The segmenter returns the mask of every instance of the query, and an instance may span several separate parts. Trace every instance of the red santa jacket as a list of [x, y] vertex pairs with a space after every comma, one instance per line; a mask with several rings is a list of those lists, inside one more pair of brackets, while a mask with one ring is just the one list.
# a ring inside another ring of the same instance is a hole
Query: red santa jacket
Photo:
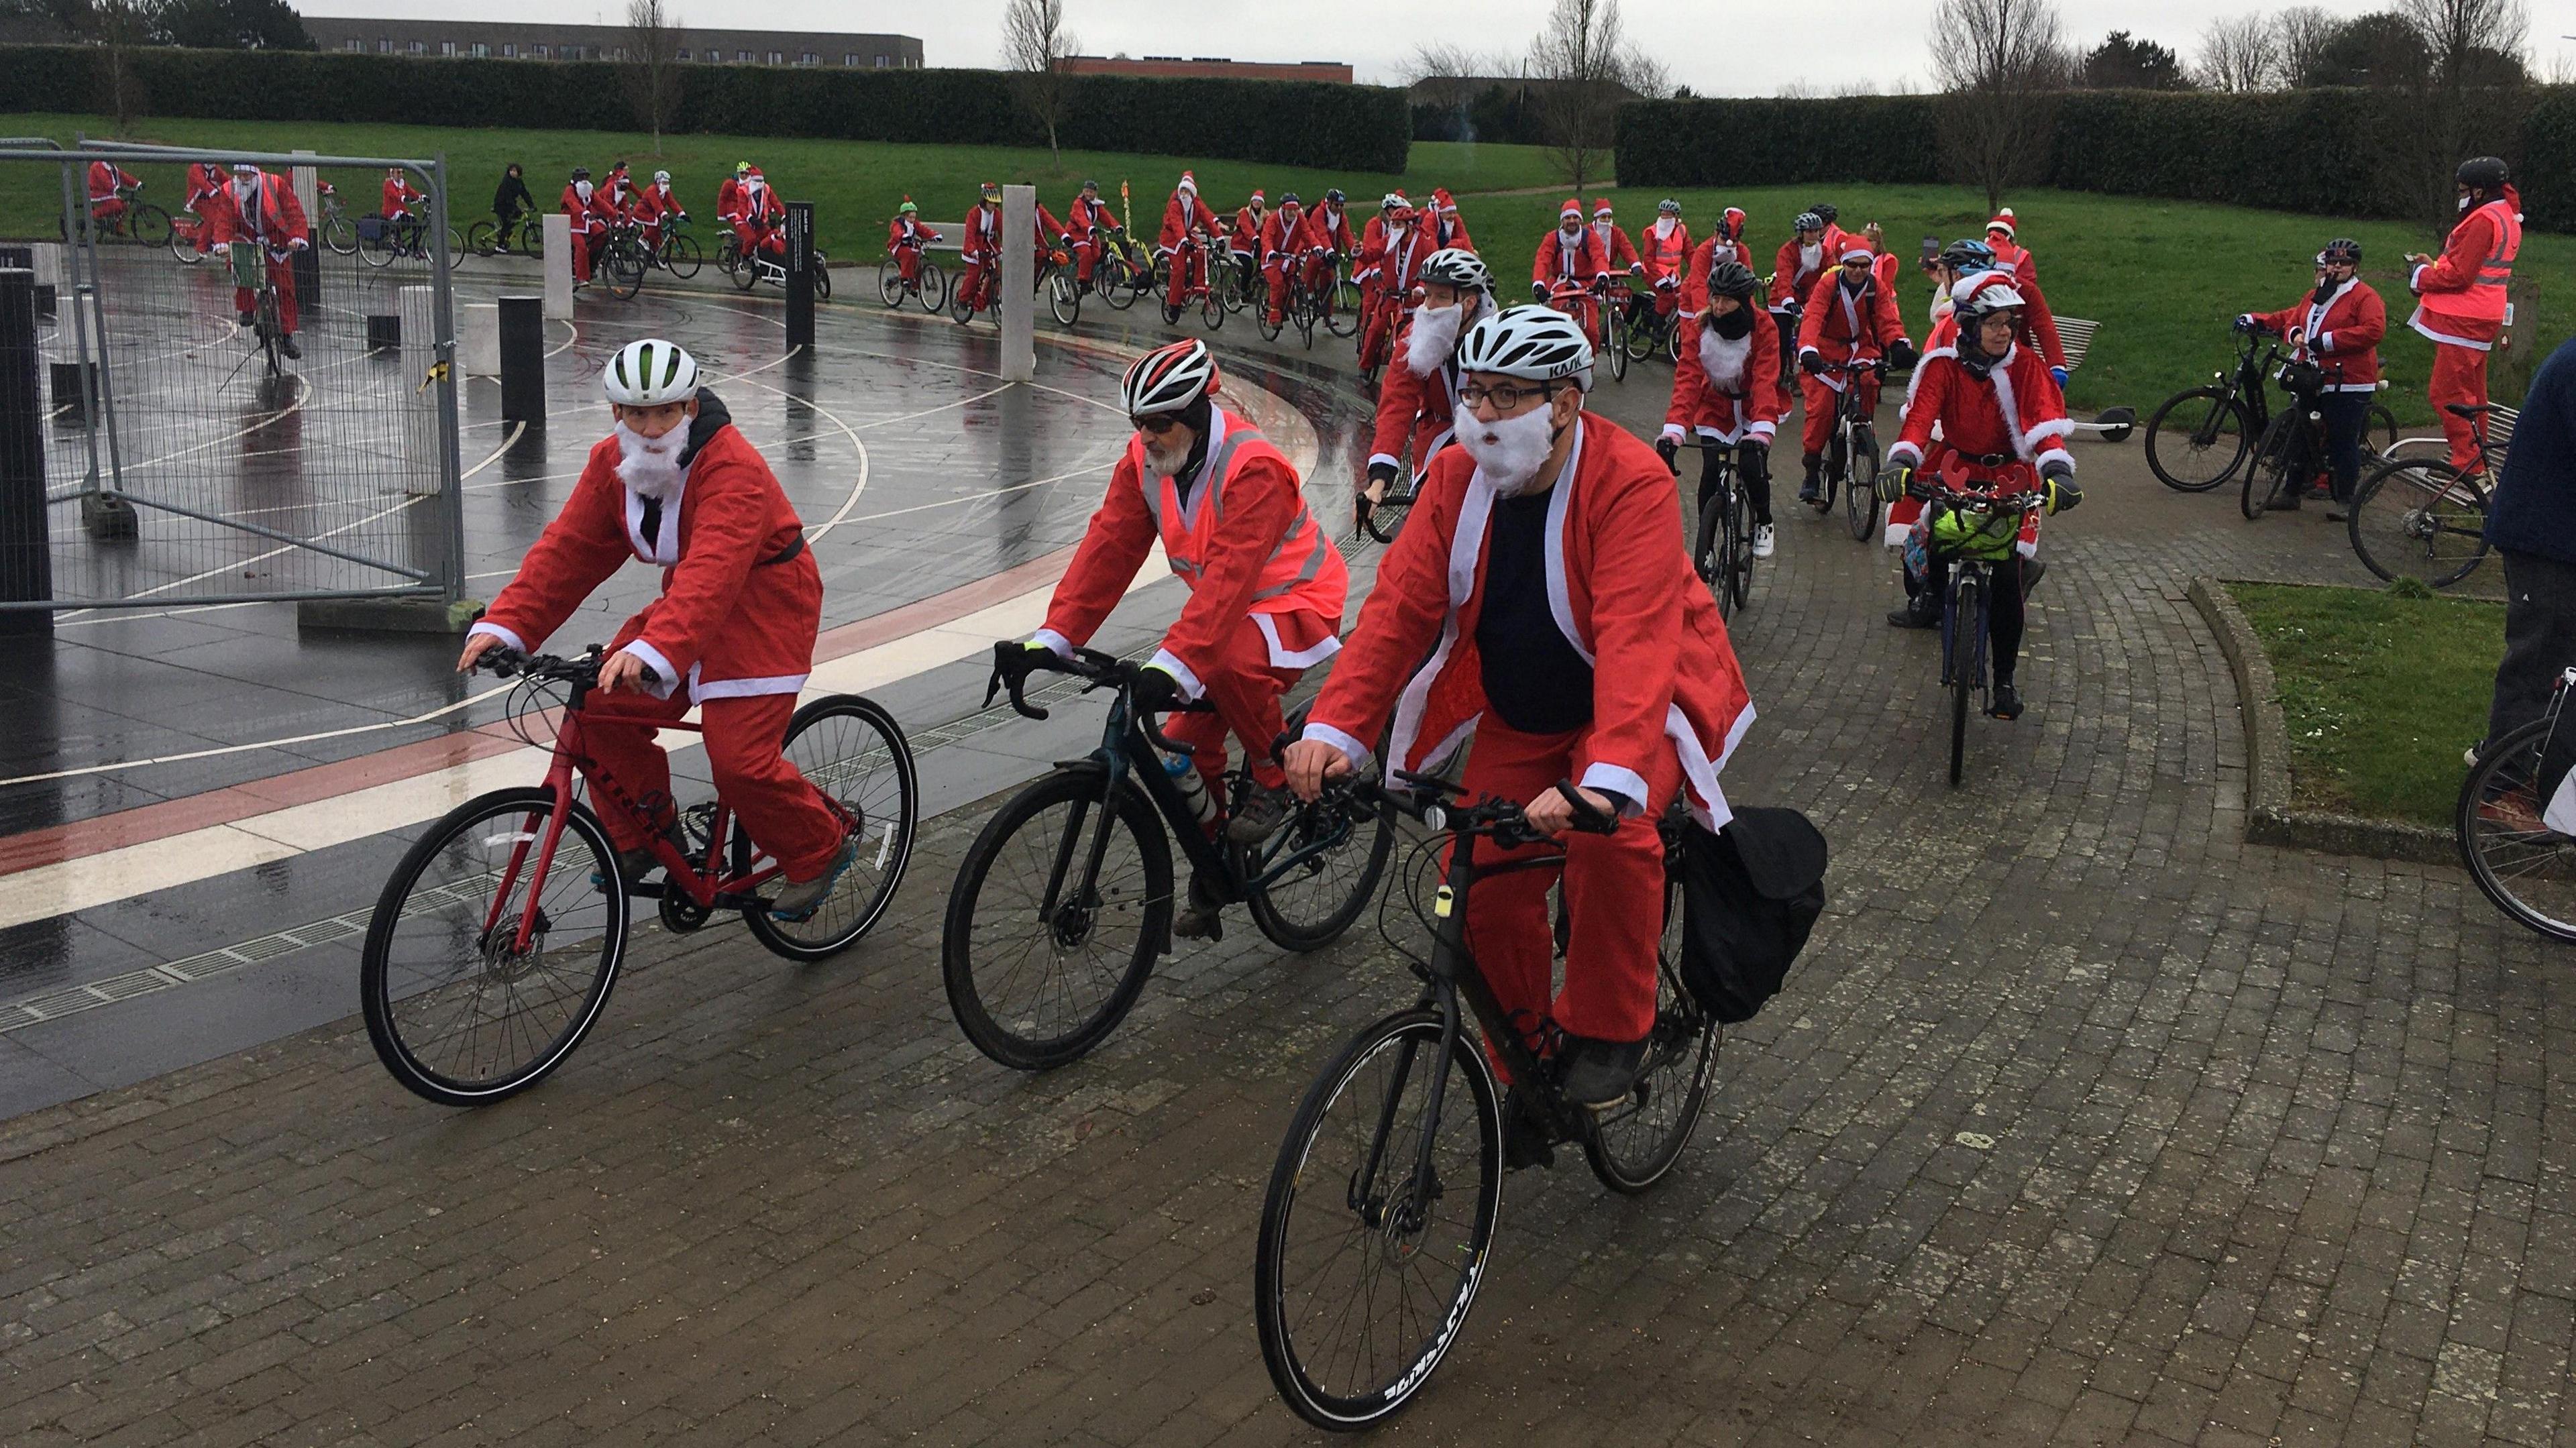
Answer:
[[887, 248], [890, 252], [906, 246], [918, 248], [942, 239], [941, 233], [920, 223], [917, 216], [899, 213], [889, 221]]
[[756, 176], [757, 185], [747, 181], [738, 189], [734, 221], [758, 227], [772, 227], [784, 224], [785, 210], [775, 188]]
[[2489, 351], [2504, 325], [2512, 267], [2519, 251], [2522, 228], [2513, 203], [2500, 198], [2470, 211], [2450, 233], [2440, 258], [2414, 268], [2408, 282], [2420, 301], [2409, 321], [2411, 328], [2435, 342]]
[[1179, 677], [1194, 696], [1219, 669], [1235, 632], [1248, 616], [1266, 636], [1272, 666], [1302, 669], [1336, 653], [1349, 580], [1345, 564], [1304, 503], [1297, 474], [1284, 455], [1239, 416], [1216, 407], [1203, 469], [1184, 506], [1171, 479], [1146, 469], [1141, 437], [1132, 437], [1070, 566], [1054, 593], [1037, 639], [1062, 652], [1088, 641], [1124, 593], [1159, 539], [1174, 573], [1188, 584], [1192, 593], [1152, 661]]
[[[1906, 336], [1893, 292], [1877, 284], [1874, 273], [1857, 294], [1841, 287], [1838, 269], [1828, 269], [1813, 285], [1805, 301], [1799, 331], [1799, 356], [1816, 353], [1829, 363], [1865, 362], [1880, 359], [1888, 346]], [[1828, 374], [1818, 379], [1838, 392], [1846, 379], [1844, 375]]]
[[663, 567], [662, 593], [621, 630], [622, 651], [637, 654], [661, 676], [663, 697], [684, 680], [693, 699], [797, 693], [805, 682], [819, 625], [822, 587], [812, 552], [803, 546], [802, 524], [765, 461], [710, 394], [700, 393], [701, 414], [691, 425], [695, 445], [679, 499], [660, 506], [651, 537], [645, 533], [645, 501], [625, 487], [615, 472], [622, 453], [614, 435], [594, 446], [567, 505], [526, 555], [519, 572], [475, 628], [521, 650], [542, 646], [594, 590], [631, 557]]
[[[1752, 255], [1748, 246], [1739, 240], [1730, 242], [1714, 236], [1699, 244], [1693, 252], [1682, 281], [1681, 315], [1696, 315], [1705, 310], [1708, 299], [1707, 279], [1714, 266], [1721, 260], [1732, 259], [1752, 270]], [[1782, 310], [1775, 305], [1772, 310]]]
[[1232, 251], [1259, 254], [1266, 220], [1266, 212], [1257, 212], [1248, 204], [1234, 212], [1227, 234], [1228, 249]]
[[1602, 249], [1606, 268], [1612, 271], [1625, 273], [1642, 264], [1637, 247], [1625, 231], [1614, 223], [1596, 222], [1589, 228]]
[[[1594, 668], [1594, 719], [1576, 763], [1577, 782], [1643, 802], [1656, 750], [1672, 750], [1699, 822], [1714, 830], [1731, 816], [1717, 775], [1755, 716], [1739, 667], [1710, 593], [1696, 584], [1680, 539], [1678, 495], [1659, 456], [1597, 413], [1583, 413], [1565, 469], [1553, 486], [1547, 522], [1561, 545], [1548, 551], [1548, 587], [1559, 629]], [[1495, 493], [1464, 448], [1450, 448], [1433, 462], [1404, 531], [1388, 549], [1347, 651], [1314, 706], [1304, 737], [1330, 742], [1357, 762], [1393, 716], [1387, 767], [1417, 769], [1451, 754], [1470, 737], [1485, 707], [1476, 638], [1482, 600], [1484, 551]]]
[[94, 203], [115, 199], [118, 189], [139, 186], [140, 182], [133, 175], [106, 161], [92, 161], [87, 171], [89, 200]]
[[2305, 334], [2297, 356], [2321, 366], [2327, 376], [2326, 392], [2376, 392], [2379, 375], [2377, 348], [2386, 334], [2387, 318], [2383, 300], [2373, 288], [2356, 277], [2344, 282], [2322, 303], [2311, 295], [2278, 312], [2248, 315], [2272, 333], [2286, 337], [2295, 329]]
[[591, 187], [591, 195], [586, 199], [580, 195], [581, 183], [568, 183], [559, 197], [559, 210], [571, 217], [571, 229], [577, 234], [602, 234], [616, 217], [615, 212], [606, 201], [605, 194], [595, 185]]
[[2016, 493], [2036, 486], [2038, 465], [2053, 458], [2074, 464], [2065, 442], [2072, 429], [2061, 393], [2038, 354], [2017, 343], [1980, 379], [1959, 361], [1954, 337], [1950, 344], [1931, 348], [1921, 359], [1898, 441], [1887, 449], [1888, 465], [1921, 466], [1937, 423], [1947, 452], [1941, 462], [1943, 476]]
[[1176, 190], [1168, 200], [1157, 243], [1164, 250], [1177, 249], [1193, 230], [1201, 230], [1214, 234], [1221, 225], [1214, 213], [1198, 196], [1195, 190]]
[[657, 225], [667, 220], [683, 217], [687, 214], [675, 192], [667, 183], [655, 183], [638, 192], [633, 209], [634, 218], [643, 222]]
[[400, 219], [408, 216], [411, 205], [427, 199], [425, 194], [412, 189], [404, 178], [390, 177], [383, 182], [381, 190], [381, 214], [387, 219]]
[[728, 176], [720, 183], [716, 203], [716, 214], [719, 220], [729, 226], [741, 220], [744, 214], [744, 190], [739, 179]]
[[1103, 198], [1086, 197], [1078, 192], [1067, 212], [1069, 225], [1078, 240], [1088, 240], [1094, 228], [1113, 229], [1116, 225], [1114, 214]]
[[1770, 311], [1797, 313], [1820, 275], [1833, 269], [1832, 259], [1840, 254], [1821, 241], [1810, 253], [1793, 235], [1777, 252], [1770, 294]]
[[1001, 212], [998, 204], [986, 205], [980, 202], [967, 213], [961, 245], [961, 260], [967, 263], [997, 262], [999, 257]]
[[1408, 295], [1421, 266], [1432, 250], [1419, 224], [1381, 230], [1372, 225], [1373, 237], [1354, 258], [1354, 277], [1385, 295], [1402, 298]]
[[1704, 312], [1682, 318], [1674, 381], [1663, 430], [1664, 437], [1680, 440], [1689, 428], [1708, 438], [1733, 443], [1749, 438], [1769, 444], [1787, 408], [1776, 382], [1780, 366], [1778, 328], [1757, 311], [1744, 338], [1732, 340], [1719, 336]]
[[1668, 282], [1677, 289], [1682, 286], [1693, 255], [1693, 242], [1687, 225], [1675, 218], [1668, 234], [1658, 234], [1663, 217], [1639, 232], [1640, 259], [1645, 267], [1648, 284], [1659, 287]]
[[1265, 264], [1290, 258], [1306, 250], [1327, 248], [1327, 244], [1314, 224], [1314, 215], [1298, 207], [1293, 216], [1289, 207], [1284, 206], [1272, 212], [1263, 222], [1259, 250]]
[[1456, 348], [1428, 373], [1415, 373], [1409, 356], [1415, 313], [1408, 311], [1397, 331], [1392, 350], [1393, 361], [1381, 383], [1368, 465], [1387, 464], [1402, 467], [1404, 448], [1411, 443], [1415, 474], [1423, 473], [1432, 457], [1454, 440], [1459, 375], [1455, 360]]
[[1056, 247], [1066, 244], [1072, 239], [1067, 227], [1054, 216], [1041, 202], [1036, 202], [1034, 221], [1037, 245], [1042, 258]]
[[1430, 215], [1424, 226], [1433, 250], [1447, 249], [1474, 250], [1474, 245], [1466, 228], [1453, 208], [1444, 208]]
[[214, 243], [227, 245], [246, 238], [256, 238], [277, 249], [299, 240], [309, 242], [309, 226], [294, 191], [283, 176], [264, 172], [259, 179], [260, 201], [248, 218], [242, 213], [235, 188], [228, 184], [208, 199], [204, 219], [211, 229]]
[[1586, 226], [1570, 244], [1561, 229], [1551, 229], [1539, 244], [1534, 258], [1532, 280], [1552, 286], [1565, 281], [1587, 284], [1607, 272], [1609, 263], [1596, 231]]
[[227, 184], [222, 168], [210, 162], [192, 163], [188, 171], [188, 188], [183, 210], [197, 212], [202, 220], [206, 213], [202, 203]]
[[1358, 247], [1348, 222], [1346, 209], [1337, 209], [1329, 203], [1318, 204], [1310, 215], [1310, 222], [1321, 244], [1346, 257], [1356, 254]]

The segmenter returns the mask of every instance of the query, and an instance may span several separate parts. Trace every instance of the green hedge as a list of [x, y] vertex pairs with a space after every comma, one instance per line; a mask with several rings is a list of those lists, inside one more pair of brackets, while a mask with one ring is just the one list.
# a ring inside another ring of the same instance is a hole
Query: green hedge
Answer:
[[[2423, 140], [2415, 101], [2395, 92], [2334, 88], [2259, 95], [2078, 90], [2062, 96], [2049, 142], [2049, 186], [2114, 194], [2158, 196], [2357, 217], [2407, 217], [2419, 207]], [[1621, 186], [1668, 187], [1851, 182], [1916, 185], [1941, 179], [1938, 97], [1902, 96], [1821, 100], [1727, 99], [1631, 103], [1618, 112], [1617, 162]], [[2532, 226], [2576, 231], [2576, 198], [2563, 178], [2576, 176], [2576, 87], [2544, 88], [2517, 133], [2472, 142], [2501, 154], [2534, 183], [2527, 203]]]
[[[270, 51], [210, 51], [155, 47], [129, 52], [147, 113], [213, 119], [391, 122], [484, 128], [631, 130], [638, 126], [618, 64]], [[1402, 172], [1410, 150], [1411, 116], [1401, 89], [1326, 83], [1086, 76], [1071, 79], [1061, 144], [1084, 149], [1164, 154], [1183, 139], [1192, 155], [1368, 172]], [[833, 139], [974, 144], [1043, 145], [1046, 134], [1019, 103], [1008, 72], [943, 69], [871, 71], [689, 64], [677, 113], [689, 131]], [[80, 112], [105, 108], [105, 53], [79, 47], [0, 47], [1, 110]]]

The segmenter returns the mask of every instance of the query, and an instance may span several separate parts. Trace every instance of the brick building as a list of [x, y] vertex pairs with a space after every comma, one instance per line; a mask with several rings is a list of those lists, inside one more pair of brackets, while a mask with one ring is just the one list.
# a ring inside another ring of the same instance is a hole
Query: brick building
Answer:
[[[303, 16], [304, 27], [321, 51], [426, 56], [576, 60], [622, 60], [632, 41], [632, 31], [626, 26], [495, 22], [462, 20]], [[923, 66], [922, 41], [905, 35], [716, 29], [678, 26], [678, 59], [694, 63], [907, 70]]]
[[1070, 74], [1313, 81], [1347, 84], [1354, 82], [1353, 69], [1347, 63], [1311, 61], [1289, 63], [1237, 61], [1220, 57], [1126, 57], [1072, 56], [1063, 61], [1060, 68]]

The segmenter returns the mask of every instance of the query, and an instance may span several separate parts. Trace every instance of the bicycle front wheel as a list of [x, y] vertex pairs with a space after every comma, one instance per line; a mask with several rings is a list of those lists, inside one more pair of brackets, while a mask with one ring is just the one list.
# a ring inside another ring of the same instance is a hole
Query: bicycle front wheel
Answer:
[[1679, 877], [1668, 875], [1665, 884], [1665, 926], [1658, 954], [1656, 1016], [1647, 1040], [1647, 1054], [1627, 1100], [1599, 1117], [1592, 1136], [1584, 1142], [1587, 1161], [1597, 1178], [1612, 1190], [1633, 1195], [1653, 1187], [1677, 1164], [1704, 1108], [1721, 1041], [1722, 1027], [1708, 1020], [1679, 978], [1680, 954], [1683, 947], [1683, 894]]
[[1049, 275], [1049, 300], [1051, 313], [1061, 325], [1071, 327], [1079, 320], [1080, 298], [1071, 278], [1061, 272]]
[[[1305, 1421], [1328, 1430], [1355, 1431], [1383, 1423], [1419, 1392], [1457, 1338], [1487, 1265], [1500, 1205], [1502, 1121], [1495, 1083], [1479, 1048], [1463, 1031], [1444, 1053], [1438, 1015], [1417, 1009], [1382, 1019], [1355, 1039], [1309, 1088], [1290, 1125], [1266, 1192], [1256, 1252], [1255, 1314], [1265, 1364], [1282, 1398]], [[1430, 1111], [1433, 1082], [1440, 1082], [1440, 1113]], [[1425, 1141], [1430, 1145], [1427, 1179], [1421, 1169]]]
[[1338, 337], [1352, 336], [1359, 328], [1359, 311], [1362, 301], [1359, 285], [1347, 278], [1340, 278], [1328, 290], [1328, 304], [1323, 316], [1324, 325], [1331, 334]]
[[2447, 462], [2394, 459], [2363, 476], [2347, 514], [2348, 537], [2362, 564], [2383, 581], [2411, 577], [2437, 589], [2466, 577], [2482, 563], [2489, 549], [2484, 534], [2487, 499], [2476, 483]]
[[642, 252], [631, 245], [621, 245], [610, 249], [604, 258], [604, 272], [610, 294], [622, 300], [631, 299], [640, 289], [647, 268]]
[[1981, 683], [1979, 650], [1987, 625], [1980, 581], [1974, 576], [1958, 579], [1949, 624], [1949, 670], [1951, 727], [1948, 779], [1954, 789], [1961, 784], [1964, 772], [1964, 751], [1971, 697]]
[[2547, 716], [2515, 729], [2486, 748], [2462, 785], [2456, 808], [2455, 825], [2463, 859], [2479, 888], [2504, 913], [2539, 934], [2576, 942], [2576, 839], [2550, 828], [2541, 817], [2567, 768], [2565, 740], [2551, 750], [2557, 719]]
[[2285, 491], [2303, 485], [2291, 477], [2294, 429], [2301, 425], [2296, 405], [2275, 416], [2266, 427], [2251, 465], [2245, 469], [2240, 495], [2240, 513], [2249, 521], [2259, 520]]
[[1750, 545], [1749, 505], [1742, 488], [1730, 479], [1725, 508], [1726, 523], [1727, 589], [1732, 599], [1732, 611], [1739, 611], [1747, 605], [1756, 560]]
[[1631, 360], [1629, 349], [1629, 331], [1624, 308], [1613, 307], [1606, 313], [1604, 347], [1610, 362], [1610, 369], [1615, 380], [1624, 382]]
[[[627, 898], [614, 851], [596, 817], [580, 805], [559, 818], [553, 794], [540, 787], [497, 791], [464, 803], [436, 824], [402, 857], [378, 900], [362, 950], [361, 995], [368, 1035], [384, 1067], [410, 1091], [443, 1105], [469, 1106], [496, 1101], [531, 1086], [563, 1062], [598, 1018], [619, 970], [627, 926]], [[545, 838], [560, 825], [552, 859], [540, 859]]]
[[1298, 806], [1290, 822], [1249, 853], [1249, 869], [1256, 879], [1289, 860], [1285, 870], [1249, 895], [1248, 908], [1258, 929], [1275, 944], [1292, 951], [1312, 951], [1332, 942], [1354, 924], [1374, 899], [1396, 834], [1384, 811], [1329, 796], [1313, 804]]
[[131, 205], [127, 219], [130, 239], [150, 249], [165, 246], [170, 242], [172, 226], [169, 214], [159, 206], [146, 202], [136, 202]]
[[858, 846], [856, 860], [816, 911], [804, 921], [787, 921], [757, 909], [745, 911], [746, 924], [766, 948], [785, 958], [810, 961], [836, 954], [864, 936], [883, 915], [906, 871], [918, 823], [918, 794], [914, 760], [902, 731], [887, 709], [866, 698], [842, 695], [820, 698], [797, 709], [785, 736], [784, 755], [840, 816]]
[[919, 300], [924, 313], [938, 315], [946, 305], [949, 287], [948, 275], [937, 265], [925, 259], [921, 266], [919, 277], [920, 287]]
[[943, 978], [952, 1012], [971, 1043], [996, 1062], [1025, 1072], [1051, 1069], [1077, 1060], [1104, 1039], [1132, 1008], [1169, 936], [1173, 904], [1171, 848], [1160, 821], [1133, 787], [1123, 787], [1105, 811], [1098, 768], [1060, 769], [1023, 790], [990, 819], [970, 849], [950, 894], [942, 942]]
[[1879, 510], [1876, 487], [1880, 456], [1873, 429], [1865, 425], [1854, 428], [1852, 432], [1848, 479], [1845, 486], [1844, 504], [1847, 526], [1855, 541], [1868, 541], [1877, 530]]
[[702, 249], [694, 239], [684, 234], [673, 235], [665, 244], [662, 253], [663, 266], [676, 278], [685, 280], [694, 277], [703, 265], [704, 258]]
[[2168, 486], [2182, 492], [2207, 492], [2224, 484], [2244, 462], [2249, 448], [2246, 412], [2227, 387], [2207, 386], [2180, 392], [2163, 403], [2148, 420], [2143, 447], [2151, 471]]
[[168, 248], [175, 260], [187, 265], [196, 265], [205, 258], [198, 249], [199, 236], [204, 232], [206, 224], [203, 220], [191, 217], [192, 224], [185, 227], [173, 226], [168, 239]]
[[1112, 310], [1124, 311], [1134, 303], [1143, 291], [1131, 266], [1122, 259], [1112, 257], [1095, 264], [1095, 286]]

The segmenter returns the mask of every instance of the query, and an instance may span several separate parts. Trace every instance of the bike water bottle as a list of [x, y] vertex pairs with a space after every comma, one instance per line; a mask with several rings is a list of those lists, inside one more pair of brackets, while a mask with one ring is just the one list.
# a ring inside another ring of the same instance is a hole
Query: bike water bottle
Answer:
[[1174, 754], [1163, 757], [1163, 766], [1175, 786], [1180, 791], [1196, 821], [1202, 825], [1210, 824], [1215, 819], [1217, 804], [1191, 757]]

